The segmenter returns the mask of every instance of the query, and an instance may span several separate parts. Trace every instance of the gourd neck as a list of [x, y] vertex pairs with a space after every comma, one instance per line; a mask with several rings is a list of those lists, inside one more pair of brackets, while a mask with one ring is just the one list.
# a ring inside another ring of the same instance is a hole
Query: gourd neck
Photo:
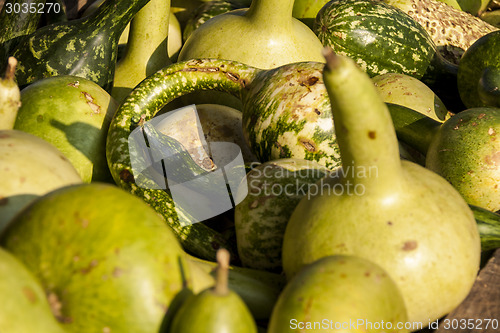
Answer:
[[327, 60], [327, 64], [324, 71], [325, 83], [331, 103], [337, 141], [340, 149], [342, 165], [342, 180], [345, 187], [363, 190], [364, 193], [374, 192], [388, 194], [394, 192], [402, 179], [402, 169], [397, 138], [394, 129], [387, 107], [380, 97], [370, 78], [349, 58], [329, 52], [325, 49], [324, 55]]
[[259, 22], [259, 26], [287, 27], [287, 26], [292, 24], [293, 19], [292, 14], [293, 10], [294, 0], [253, 0], [245, 16], [251, 21], [255, 22]]
[[171, 63], [168, 54], [168, 36], [170, 9], [170, 0], [152, 0], [142, 8], [133, 18], [131, 22], [126, 52], [123, 59], [132, 58], [135, 63], [146, 64], [146, 69], [145, 74], [148, 76], [167, 65]]
[[111, 38], [117, 40], [127, 25], [136, 13], [151, 0], [135, 0], [131, 1], [123, 0], [107, 0], [91, 15], [87, 19], [87, 26], [95, 30], [110, 29], [111, 33]]

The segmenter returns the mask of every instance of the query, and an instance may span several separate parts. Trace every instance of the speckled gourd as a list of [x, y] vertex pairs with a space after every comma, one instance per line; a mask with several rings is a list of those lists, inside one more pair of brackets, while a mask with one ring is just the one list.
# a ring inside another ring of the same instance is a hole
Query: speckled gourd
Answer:
[[447, 181], [433, 172], [413, 163], [400, 160], [398, 153], [396, 136], [388, 110], [368, 76], [349, 58], [334, 54], [330, 51], [325, 53], [327, 64], [324, 73], [326, 86], [331, 100], [336, 132], [342, 159], [342, 169], [324, 181], [322, 194], [309, 199], [302, 199], [294, 211], [287, 225], [283, 243], [283, 265], [287, 278], [291, 279], [306, 265], [326, 256], [340, 254], [350, 254], [368, 259], [381, 266], [395, 282], [401, 291], [408, 311], [408, 322], [421, 322], [424, 326], [449, 312], [459, 305], [469, 292], [478, 272], [481, 252], [479, 235], [473, 214], [464, 199]]
[[436, 0], [379, 0], [400, 9], [409, 15], [426, 29], [442, 55], [448, 60], [454, 63], [458, 64], [463, 53], [478, 39], [490, 32], [498, 30], [496, 27], [491, 25], [477, 17]]

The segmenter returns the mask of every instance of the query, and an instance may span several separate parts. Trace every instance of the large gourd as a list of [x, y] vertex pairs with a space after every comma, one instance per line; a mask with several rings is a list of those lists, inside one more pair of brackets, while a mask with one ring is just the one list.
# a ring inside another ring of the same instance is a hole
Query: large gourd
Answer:
[[123, 30], [132, 18], [149, 0], [118, 1], [108, 0], [91, 16], [71, 21], [58, 23], [46, 26], [25, 37], [12, 52], [19, 62], [17, 76], [18, 84], [22, 87], [34, 81], [48, 76], [67, 75], [79, 76], [94, 81], [109, 92], [111, 90], [114, 73], [114, 68], [117, 56], [117, 46], [119, 38]]
[[253, 0], [249, 9], [235, 10], [215, 17], [193, 32], [181, 49], [178, 60], [181, 61], [196, 58], [214, 58], [238, 61], [254, 67], [265, 69], [274, 68], [284, 64], [302, 61], [314, 61], [323, 62], [321, 55], [321, 43], [310, 29], [292, 16], [294, 0]]
[[18, 216], [0, 238], [0, 244], [20, 260], [40, 282], [56, 318], [68, 332], [100, 332], [143, 333], [158, 332], [165, 315], [174, 299], [191, 284], [190, 270], [185, 261], [185, 255], [172, 233], [158, 214], [139, 199], [112, 185], [94, 183], [66, 187], [52, 192], [38, 199]]
[[402, 292], [408, 312], [408, 321], [421, 323], [425, 326], [454, 309], [467, 295], [476, 277], [480, 260], [480, 240], [474, 217], [468, 205], [456, 190], [444, 179], [432, 172], [416, 164], [399, 159], [396, 136], [389, 113], [368, 76], [350, 58], [326, 52], [328, 66], [324, 70], [325, 81], [332, 104], [332, 109], [342, 161], [342, 168], [337, 175], [324, 181], [322, 194], [308, 200], [302, 199], [289, 220], [283, 242], [283, 267], [288, 279], [293, 278], [302, 267], [322, 257], [338, 254], [351, 254], [366, 258], [381, 266], [396, 283]]

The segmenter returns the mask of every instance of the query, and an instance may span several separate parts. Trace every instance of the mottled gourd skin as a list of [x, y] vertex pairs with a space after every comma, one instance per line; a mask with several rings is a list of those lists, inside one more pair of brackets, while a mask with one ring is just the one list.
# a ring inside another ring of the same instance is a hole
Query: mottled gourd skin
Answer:
[[437, 47], [439, 52], [448, 60], [456, 64], [458, 64], [462, 55], [476, 40], [489, 33], [499, 29], [468, 13], [454, 8], [436, 0], [381, 0], [402, 10], [405, 12], [426, 29]]
[[62, 75], [74, 75], [92, 80], [108, 91], [111, 90], [118, 47], [117, 43], [121, 33], [136, 12], [140, 10], [149, 0], [135, 0], [131, 3], [127, 1], [110, 1], [102, 5], [96, 13], [89, 17], [77, 20], [48, 25], [25, 37], [11, 53], [19, 62], [17, 76], [18, 84], [22, 87], [41, 78]]
[[[2, 296], [2, 303], [0, 306], [0, 331], [5, 332], [20, 333], [22, 332], [61, 333], [65, 332], [52, 313], [49, 303], [46, 298], [45, 293], [39, 282], [31, 272], [15, 256], [4, 249], [0, 247], [0, 271], [4, 273], [0, 275], [0, 293]], [[26, 319], [26, 313], [29, 313], [29, 320]]]
[[54, 191], [40, 199], [19, 215], [2, 236], [0, 243], [24, 263], [41, 283], [53, 308], [55, 317], [70, 332], [132, 332], [136, 333], [157, 332], [170, 303], [182, 290], [190, 285], [190, 272], [185, 260], [184, 253], [170, 230], [156, 212], [139, 199], [112, 185], [94, 183], [67, 187]]
[[253, 167], [251, 171], [247, 173], [247, 183], [244, 188], [248, 193], [244, 200], [236, 206], [234, 216], [238, 250], [239, 257], [243, 265], [247, 267], [272, 271], [281, 272], [282, 268], [281, 261], [281, 250], [283, 237], [287, 223], [295, 207], [303, 196], [308, 195], [310, 186], [313, 192], [319, 188], [314, 188], [314, 184], [329, 172], [325, 167], [315, 162], [294, 158], [287, 158], [270, 161]]
[[[281, 294], [274, 308], [269, 324], [268, 333], [305, 332], [378, 332], [405, 333], [411, 331], [406, 328], [397, 326], [408, 322], [407, 312], [401, 292], [396, 284], [390, 277], [385, 270], [371, 261], [359, 257], [348, 255], [336, 255], [322, 258], [307, 266], [289, 282]], [[321, 323], [321, 327], [316, 326], [313, 330], [314, 321]], [[305, 329], [300, 331], [299, 322]], [[376, 328], [369, 329], [370, 324]]]
[[[494, 90], [488, 93], [481, 84], [481, 79], [486, 69], [500, 70], [500, 31], [495, 31], [484, 36], [479, 39], [464, 53], [458, 69], [457, 83], [460, 97], [467, 108], [471, 108], [492, 105], [485, 103], [489, 100], [482, 100], [481, 93], [488, 95], [495, 94]], [[496, 88], [499, 95], [500, 86]], [[500, 97], [498, 101], [500, 104]], [[495, 80], [490, 80], [490, 82]]]
[[381, 2], [369, 0], [348, 0], [344, 1], [333, 1], [324, 6], [317, 15], [314, 30], [323, 44], [332, 48], [336, 53], [348, 56], [354, 59], [359, 66], [372, 77], [378, 75], [389, 73], [402, 73], [421, 79], [427, 71], [436, 52], [435, 46], [427, 32], [409, 16], [398, 9]]
[[331, 113], [330, 102], [323, 82], [322, 75], [323, 63], [305, 62], [287, 65], [261, 73], [254, 81], [244, 99], [243, 126], [245, 136], [252, 150], [261, 161], [292, 157], [314, 161], [333, 169], [339, 165], [340, 158], [335, 138]]
[[427, 153], [426, 167], [439, 174], [450, 182], [470, 204], [476, 205], [492, 211], [500, 211], [500, 190], [498, 186], [500, 182], [500, 152], [500, 108], [478, 107], [463, 111], [455, 115], [442, 125], [432, 140]]

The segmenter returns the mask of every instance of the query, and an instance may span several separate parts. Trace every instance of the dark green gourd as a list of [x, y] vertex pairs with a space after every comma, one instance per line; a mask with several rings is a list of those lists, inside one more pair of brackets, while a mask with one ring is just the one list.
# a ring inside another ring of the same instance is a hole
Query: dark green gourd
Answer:
[[117, 53], [117, 44], [121, 33], [132, 18], [149, 0], [135, 0], [131, 1], [123, 0], [108, 0], [91, 16], [71, 21], [50, 25], [39, 29], [22, 40], [11, 54], [17, 58], [19, 63], [16, 77], [20, 86], [24, 86], [34, 81], [45, 77], [61, 75], [71, 75], [83, 77], [95, 82], [108, 91], [111, 90]]
[[[6, 0], [0, 12], [0, 31], [2, 32], [0, 35], [0, 67], [3, 73], [4, 66], [10, 50], [14, 48], [22, 37], [32, 33], [35, 31], [39, 23], [42, 13], [41, 9], [45, 7], [46, 0]], [[21, 8], [34, 8], [39, 9], [34, 13], [22, 10], [20, 12], [16, 13], [17, 6], [23, 6]]]

